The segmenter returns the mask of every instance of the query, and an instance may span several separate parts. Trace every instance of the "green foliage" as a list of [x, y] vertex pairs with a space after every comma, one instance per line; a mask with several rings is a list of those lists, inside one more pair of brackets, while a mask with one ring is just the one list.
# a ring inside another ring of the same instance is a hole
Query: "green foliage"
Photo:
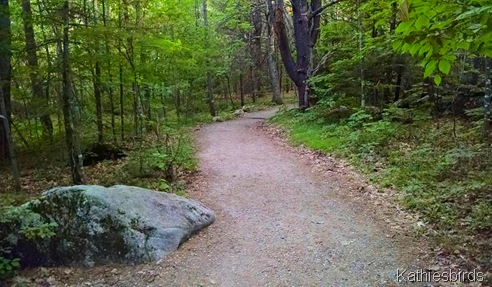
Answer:
[[393, 44], [393, 48], [398, 51], [422, 58], [421, 66], [425, 68], [424, 77], [428, 77], [437, 71], [433, 81], [439, 86], [442, 82], [441, 74], [446, 75], [450, 73], [452, 65], [457, 59], [456, 55], [457, 51], [466, 51], [474, 55], [492, 57], [492, 16], [492, 5], [490, 1], [480, 0], [469, 0], [460, 2], [412, 0], [403, 2], [403, 10], [409, 14], [402, 14], [403, 21], [396, 30], [397, 39]]
[[2, 256], [0, 256], [0, 279], [5, 279], [13, 275], [16, 270], [20, 268], [20, 260], [19, 258], [13, 259], [9, 259], [5, 258]]
[[20, 268], [20, 258], [13, 258], [13, 254], [11, 254], [12, 248], [15, 247], [20, 240], [33, 240], [37, 238], [48, 238], [55, 235], [54, 230], [57, 226], [57, 224], [53, 222], [45, 222], [39, 214], [33, 212], [26, 206], [4, 206], [0, 208], [0, 238], [3, 238], [0, 242], [0, 279], [4, 279], [13, 275], [16, 270]]
[[361, 110], [353, 114], [348, 118], [347, 125], [352, 128], [357, 128], [361, 127], [365, 124], [371, 122], [373, 119], [373, 117], [364, 110]]
[[[149, 142], [140, 146], [137, 151], [132, 152], [121, 168], [117, 172], [115, 176], [118, 183], [123, 184], [141, 186], [147, 188], [169, 192], [178, 193], [182, 192], [182, 186], [179, 180], [179, 176], [184, 173], [193, 172], [196, 168], [197, 162], [191, 136], [190, 130], [185, 128], [177, 129], [168, 126], [164, 135], [155, 142]], [[114, 183], [107, 183], [110, 185]]]

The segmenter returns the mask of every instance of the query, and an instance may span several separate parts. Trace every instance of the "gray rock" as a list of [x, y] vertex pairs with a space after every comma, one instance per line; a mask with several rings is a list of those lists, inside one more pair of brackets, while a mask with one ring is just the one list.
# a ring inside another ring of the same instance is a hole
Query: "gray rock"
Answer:
[[213, 122], [223, 122], [224, 120], [219, 116], [214, 116], [212, 119]]
[[241, 109], [236, 110], [234, 112], [234, 116], [238, 117], [243, 115], [245, 112]]
[[32, 265], [81, 265], [88, 266], [117, 263], [134, 264], [158, 260], [175, 250], [193, 234], [213, 223], [215, 219], [213, 212], [198, 202], [167, 193], [154, 191], [142, 188], [118, 185], [108, 188], [100, 186], [80, 186], [55, 188], [45, 192], [41, 197], [26, 204], [26, 207], [39, 214], [45, 219], [57, 222], [56, 235], [48, 239], [37, 240], [30, 251], [31, 256], [39, 260]]
[[251, 112], [252, 108], [251, 106], [245, 105], [242, 107], [243, 112]]

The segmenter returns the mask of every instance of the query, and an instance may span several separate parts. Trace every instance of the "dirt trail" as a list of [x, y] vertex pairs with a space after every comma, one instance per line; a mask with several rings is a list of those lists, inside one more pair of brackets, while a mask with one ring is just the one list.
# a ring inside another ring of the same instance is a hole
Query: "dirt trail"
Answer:
[[[157, 264], [113, 269], [101, 268], [99, 275], [89, 274], [79, 280], [80, 286], [349, 286], [407, 286], [405, 283], [394, 284], [397, 269], [416, 269], [424, 266], [417, 258], [421, 250], [411, 237], [402, 238], [396, 235], [377, 219], [367, 206], [347, 199], [343, 194], [347, 192], [346, 183], [335, 177], [331, 178], [312, 171], [312, 163], [299, 157], [293, 150], [283, 145], [258, 128], [264, 118], [272, 115], [275, 111], [247, 113], [240, 119], [203, 126], [197, 133], [201, 177], [205, 182], [199, 189], [190, 192], [190, 198], [198, 199], [216, 212], [217, 222], [182, 245], [178, 251]], [[409, 286], [426, 286], [413, 283]]]
[[344, 188], [342, 183], [312, 173], [308, 163], [300, 161], [297, 155], [281, 146], [257, 128], [262, 119], [272, 115], [273, 111], [246, 114], [242, 119], [204, 126], [197, 134], [200, 164], [206, 183], [202, 190], [192, 195], [217, 212], [217, 220], [215, 224], [188, 242], [168, 260], [172, 269], [160, 274], [159, 281], [175, 286], [389, 286], [394, 280], [397, 268], [408, 268], [415, 265], [415, 251], [396, 244], [385, 236], [386, 232], [382, 230], [360, 206], [352, 205], [336, 195]]

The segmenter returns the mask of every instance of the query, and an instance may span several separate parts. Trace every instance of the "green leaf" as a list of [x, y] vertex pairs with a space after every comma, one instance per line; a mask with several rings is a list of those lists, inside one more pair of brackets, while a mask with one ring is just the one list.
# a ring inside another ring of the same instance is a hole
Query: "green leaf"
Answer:
[[431, 44], [428, 42], [426, 42], [421, 48], [418, 53], [421, 57], [422, 56], [426, 53], [430, 51], [432, 48]]
[[[397, 33], [408, 34], [409, 30], [413, 24], [415, 22], [413, 21], [405, 21], [401, 23], [400, 23], [396, 29], [395, 32]], [[405, 33], [406, 32], [408, 33]]]
[[412, 45], [409, 51], [412, 56], [413, 56], [420, 50], [421, 46], [419, 43], [416, 43]]
[[441, 59], [439, 62], [439, 70], [445, 74], [449, 74], [451, 68], [451, 64], [446, 60], [445, 59]]
[[470, 42], [465, 41], [462, 41], [458, 42], [458, 43], [456, 47], [460, 49], [468, 50], [470, 47]]
[[399, 40], [397, 40], [393, 42], [392, 45], [392, 46], [395, 51], [399, 51], [401, 48], [403, 41]]
[[484, 49], [482, 52], [482, 54], [488, 57], [492, 58], [492, 49]]
[[437, 86], [439, 86], [441, 84], [442, 80], [441, 76], [438, 74], [434, 77], [434, 81]]
[[435, 60], [430, 60], [426, 65], [424, 74], [424, 78], [426, 78], [430, 76], [435, 70], [437, 65], [437, 61]]
[[424, 29], [429, 28], [430, 24], [429, 17], [428, 19], [427, 15], [422, 15], [416, 20], [415, 25], [415, 27], [420, 30]]

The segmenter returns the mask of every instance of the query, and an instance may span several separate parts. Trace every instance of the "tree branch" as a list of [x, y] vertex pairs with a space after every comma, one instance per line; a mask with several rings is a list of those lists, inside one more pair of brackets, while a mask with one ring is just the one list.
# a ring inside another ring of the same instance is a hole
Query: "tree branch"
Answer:
[[297, 72], [296, 65], [292, 56], [290, 49], [289, 42], [286, 30], [284, 19], [284, 12], [283, 5], [276, 4], [278, 5], [275, 8], [275, 30], [278, 38], [280, 54], [286, 70], [289, 76], [296, 85], [299, 83], [299, 76]]
[[333, 6], [333, 5], [337, 4], [343, 0], [334, 0], [336, 1], [332, 1], [322, 6], [311, 12], [311, 13], [309, 17], [310, 20], [315, 17], [322, 13], [323, 11], [329, 7]]
[[331, 51], [329, 51], [323, 56], [318, 64], [314, 70], [313, 69], [312, 76], [315, 76], [319, 71], [325, 64], [329, 56], [332, 54]]

